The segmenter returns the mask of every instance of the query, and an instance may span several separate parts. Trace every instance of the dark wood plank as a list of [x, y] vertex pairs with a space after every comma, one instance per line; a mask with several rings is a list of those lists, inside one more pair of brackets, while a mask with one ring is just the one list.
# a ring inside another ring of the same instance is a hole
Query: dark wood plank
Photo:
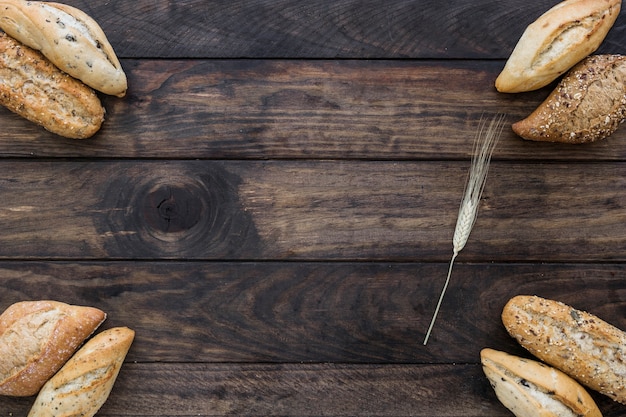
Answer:
[[[469, 163], [465, 162], [419, 162], [265, 161], [135, 161], [57, 162], [0, 160], [0, 172], [11, 173], [0, 181], [5, 203], [0, 216], [0, 258], [115, 259], [368, 260], [447, 261], [452, 251], [452, 236]], [[460, 261], [623, 261], [626, 257], [625, 211], [626, 164], [601, 163], [590, 165], [493, 163], [478, 220]]]
[[[82, 141], [62, 139], [1, 108], [0, 157], [46, 157], [216, 159], [374, 159], [379, 160], [468, 159], [480, 116], [506, 112], [508, 124], [525, 117], [546, 97], [552, 87], [531, 93], [509, 95], [496, 93], [493, 83], [502, 67], [502, 62], [484, 61], [271, 61], [249, 60], [223, 61], [191, 60], [179, 61], [132, 60], [122, 62], [129, 74], [130, 90], [126, 99], [103, 98], [108, 115], [103, 128], [94, 138]], [[607, 140], [584, 146], [545, 144], [523, 141], [507, 128], [495, 154], [495, 159], [574, 160], [626, 160], [626, 129], [620, 129]]]
[[[303, 416], [343, 416], [347, 415], [402, 416], [416, 415], [421, 416], [457, 415], [472, 416], [506, 416], [507, 410], [492, 400], [493, 393], [477, 365], [435, 366], [356, 366], [331, 364], [271, 365], [248, 365], [226, 364], [206, 365], [164, 364], [152, 365], [131, 363], [124, 365], [111, 395], [97, 416], [103, 417], [126, 416], [278, 416], [282, 415]], [[33, 399], [12, 399], [0, 397], [0, 407], [14, 417], [25, 417]], [[445, 393], [446, 400], [432, 392]]]
[[212, 362], [268, 363], [309, 362], [404, 364], [478, 363], [480, 350], [489, 347], [523, 355], [523, 350], [505, 331], [500, 319], [502, 308], [511, 297], [520, 294], [535, 294], [565, 302], [577, 308], [589, 311], [620, 328], [626, 329], [626, 288], [623, 278], [626, 268], [624, 264], [457, 264], [429, 344], [423, 347], [424, 336], [447, 271], [447, 264], [421, 263], [359, 263], [209, 262], [107, 262], [94, 263], [42, 262], [0, 262], [0, 310], [21, 300], [54, 299], [70, 303], [96, 306], [109, 314], [103, 328], [127, 325], [136, 331], [136, 339], [127, 359], [131, 362], [207, 363]]
[[[346, 58], [506, 59], [526, 26], [555, 4], [557, 0], [541, 0], [530, 2], [483, 0], [472, 1], [452, 0], [444, 3], [434, 0], [391, 0], [383, 2], [375, 0], [318, 0], [305, 3], [293, 0], [253, 1], [216, 1], [188, 0], [171, 3], [144, 0], [95, 2], [80, 0], [67, 0], [72, 4], [88, 12], [100, 23], [119, 55], [126, 58]], [[602, 52], [624, 53], [624, 37], [626, 26], [623, 16], [618, 21], [603, 46]]]
[[[124, 415], [131, 411], [140, 416], [148, 409], [156, 415], [179, 415], [181, 408], [189, 415], [270, 415], [335, 416], [356, 415], [387, 416], [507, 416], [511, 414], [497, 401], [479, 366], [462, 364], [441, 366], [379, 365], [354, 366], [338, 364], [259, 366], [220, 365], [203, 368], [192, 366], [165, 366], [156, 375], [152, 367], [133, 367], [120, 383], [119, 390], [129, 391], [142, 385], [147, 389], [139, 391], [140, 399], [109, 403], [103, 412]], [[595, 395], [605, 417], [622, 415], [623, 407], [606, 398]], [[162, 384], [160, 391], [167, 394], [157, 401], [153, 391], [139, 381], [154, 381]], [[183, 386], [195, 386], [196, 390], [191, 392], [174, 386], [173, 381], [180, 381], [179, 377], [191, 381]]]
[[[300, 416], [304, 417], [323, 416], [425, 416], [506, 417], [512, 415], [497, 400], [479, 366], [461, 364], [440, 366], [390, 365], [298, 364], [268, 365], [226, 364], [202, 365], [174, 364], [139, 364], [129, 363], [124, 365], [110, 396], [97, 415], [102, 417], [173, 416], [181, 417], [202, 416]], [[26, 417], [32, 398], [13, 399], [0, 397], [0, 407], [13, 417]], [[605, 417], [616, 417], [623, 415], [623, 407], [607, 398], [592, 394]]]

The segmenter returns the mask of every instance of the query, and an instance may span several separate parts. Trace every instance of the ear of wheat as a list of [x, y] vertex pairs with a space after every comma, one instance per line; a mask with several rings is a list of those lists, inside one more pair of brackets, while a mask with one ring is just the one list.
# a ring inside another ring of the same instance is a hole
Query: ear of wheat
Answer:
[[465, 246], [477, 217], [480, 200], [485, 185], [491, 157], [499, 139], [504, 125], [504, 115], [499, 114], [493, 117], [489, 125], [482, 117], [474, 141], [471, 164], [463, 198], [460, 205], [453, 240], [453, 253], [446, 279], [424, 340], [423, 344], [426, 345], [432, 331], [446, 291], [449, 283], [454, 262], [459, 253]]

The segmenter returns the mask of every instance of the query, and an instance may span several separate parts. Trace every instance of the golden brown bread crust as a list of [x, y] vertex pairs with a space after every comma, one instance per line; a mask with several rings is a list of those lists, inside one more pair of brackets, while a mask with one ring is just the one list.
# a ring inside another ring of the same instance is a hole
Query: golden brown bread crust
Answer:
[[556, 88], [538, 108], [526, 118], [513, 124], [512, 128], [515, 133], [527, 140], [557, 142], [576, 144], [592, 142], [606, 138], [616, 130], [626, 117], [626, 56], [618, 55], [592, 55], [578, 64], [561, 80]]
[[106, 318], [105, 312], [95, 308], [70, 305], [60, 302], [44, 300], [42, 301], [26, 301], [13, 304], [0, 315], [0, 395], [19, 396], [30, 396], [36, 394], [44, 384], [71, 356], [87, 337], [91, 335]]
[[126, 76], [106, 36], [96, 21], [82, 11], [72, 6], [52, 2], [16, 0], [0, 0], [0, 29], [27, 46], [39, 51], [61, 70], [82, 81], [89, 86], [104, 93], [121, 97], [125, 95], [127, 87]]
[[589, 313], [575, 309], [563, 303], [535, 296], [520, 296], [510, 299], [502, 311], [502, 320], [508, 332], [525, 348], [539, 359], [559, 369], [588, 387], [604, 394], [621, 403], [626, 404], [626, 362], [624, 358], [626, 351], [626, 333], [610, 324]]
[[549, 84], [581, 60], [596, 50], [604, 39], [618, 16], [621, 8], [621, 0], [566, 0], [560, 2], [542, 15], [525, 30], [495, 83], [497, 91], [511, 93], [535, 90]]
[[586, 390], [572, 378], [560, 371], [545, 364], [492, 349], [486, 348], [481, 351], [481, 362], [485, 373], [499, 400], [517, 416], [568, 417], [602, 417], [600, 411], [592, 398]]
[[58, 135], [70, 138], [81, 139], [90, 137], [98, 131], [103, 123], [105, 111], [95, 92], [81, 82], [62, 72], [38, 52], [20, 43], [6, 34], [0, 32], [0, 103], [8, 109]]
[[27, 417], [92, 417], [103, 406], [109, 395], [134, 338], [134, 331], [125, 327], [116, 327], [102, 332], [96, 335], [85, 344], [44, 386], [39, 393]]

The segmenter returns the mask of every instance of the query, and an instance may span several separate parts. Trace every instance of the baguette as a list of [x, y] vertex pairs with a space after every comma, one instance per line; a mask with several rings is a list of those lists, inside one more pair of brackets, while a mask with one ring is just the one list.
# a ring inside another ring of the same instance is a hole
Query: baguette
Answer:
[[605, 395], [622, 404], [626, 404], [626, 363], [624, 359], [626, 348], [626, 333], [614, 326], [589, 313], [575, 309], [563, 303], [534, 296], [516, 296], [507, 303], [502, 312], [502, 320], [508, 332], [525, 348], [536, 357], [568, 374], [584, 385]]
[[602, 417], [601, 413], [593, 399], [585, 389], [571, 377], [556, 369], [539, 362], [519, 357], [495, 350], [487, 348], [480, 352], [483, 369], [500, 402], [518, 417]]
[[116, 327], [104, 331], [96, 335], [85, 344], [44, 386], [39, 393], [27, 417], [92, 417], [102, 406], [108, 398], [125, 358], [134, 338], [134, 331], [125, 327]]
[[0, 315], [0, 395], [19, 396], [34, 396], [44, 384], [71, 356], [85, 339], [90, 336], [105, 319], [107, 314], [97, 308], [70, 305], [60, 302], [43, 300], [45, 301], [26, 301], [13, 304]]
[[127, 88], [126, 76], [113, 49], [100, 26], [92, 18], [82, 11], [71, 6], [52, 2], [17, 0], [0, 0], [0, 8], [2, 12], [0, 19], [0, 29], [24, 44], [39, 51], [61, 70], [82, 81], [89, 86], [103, 93], [121, 97], [125, 95]]
[[618, 55], [591, 55], [578, 64], [561, 80], [556, 88], [537, 109], [526, 118], [513, 124], [512, 130], [526, 140], [558, 142], [574, 144], [593, 142], [606, 138], [616, 130], [626, 117], [626, 56]]
[[0, 104], [17, 114], [43, 127], [48, 131], [67, 138], [80, 139], [91, 137], [100, 129], [104, 119], [105, 110], [95, 92], [81, 82], [62, 72], [38, 52], [20, 43], [4, 33], [0, 33]]
[[524, 92], [538, 89], [549, 84], [581, 60], [595, 51], [602, 42], [613, 25], [621, 9], [621, 0], [564, 0], [551, 8], [526, 28], [506, 63], [504, 68], [496, 80], [495, 85], [498, 91], [508, 93]]

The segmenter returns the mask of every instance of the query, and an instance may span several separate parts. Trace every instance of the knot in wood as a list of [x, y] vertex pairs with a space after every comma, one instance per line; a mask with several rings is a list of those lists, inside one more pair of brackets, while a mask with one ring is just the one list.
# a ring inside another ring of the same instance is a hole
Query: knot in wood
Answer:
[[192, 229], [201, 219], [204, 204], [203, 203], [200, 196], [191, 189], [180, 186], [174, 186], [162, 185], [152, 191], [147, 195], [144, 208], [144, 214], [148, 225], [155, 230], [164, 233], [174, 233], [181, 232]]
[[178, 163], [129, 165], [122, 175], [113, 175], [113, 179], [103, 194], [107, 199], [101, 204], [109, 209], [102, 211], [101, 234], [106, 237], [110, 256], [148, 258], [181, 257], [192, 258], [236, 256], [240, 253], [253, 250], [258, 240], [252, 219], [240, 206], [238, 191], [239, 177], [225, 170], [221, 164], [202, 161]]

